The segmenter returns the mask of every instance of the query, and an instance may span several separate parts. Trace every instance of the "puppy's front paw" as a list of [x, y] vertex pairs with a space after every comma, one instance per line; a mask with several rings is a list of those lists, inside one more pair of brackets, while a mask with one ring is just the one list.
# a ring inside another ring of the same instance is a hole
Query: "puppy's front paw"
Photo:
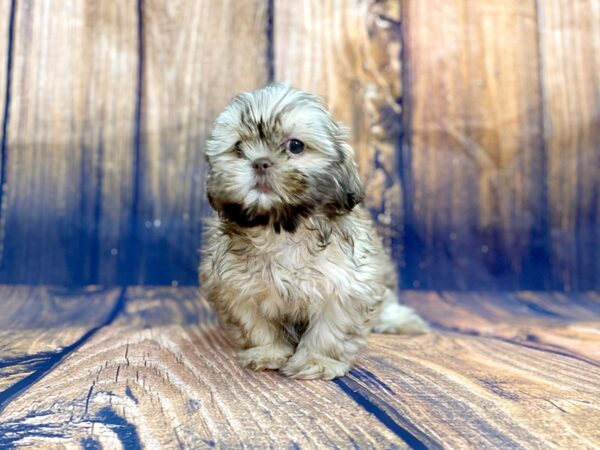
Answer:
[[293, 347], [281, 344], [271, 344], [262, 346], [254, 347], [238, 352], [237, 357], [240, 364], [245, 367], [255, 370], [273, 369], [274, 370], [281, 368], [286, 363], [293, 353]]
[[283, 374], [294, 378], [305, 379], [321, 379], [330, 380], [334, 378], [344, 376], [350, 369], [350, 364], [318, 354], [312, 354], [303, 352], [299, 352], [294, 355], [280, 371]]

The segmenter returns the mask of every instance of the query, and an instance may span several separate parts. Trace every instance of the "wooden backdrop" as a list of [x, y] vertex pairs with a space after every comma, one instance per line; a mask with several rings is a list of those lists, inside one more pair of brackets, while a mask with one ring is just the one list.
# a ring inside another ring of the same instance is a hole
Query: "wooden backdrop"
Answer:
[[195, 284], [202, 218], [210, 213], [203, 192], [205, 169], [202, 150], [213, 119], [235, 93], [279, 80], [323, 95], [339, 119], [349, 124], [368, 193], [367, 202], [397, 260], [403, 287], [438, 289], [600, 289], [600, 0], [407, 0], [399, 1], [333, 0], [288, 1], [282, 0], [0, 0], [0, 185], [0, 282], [38, 284]]

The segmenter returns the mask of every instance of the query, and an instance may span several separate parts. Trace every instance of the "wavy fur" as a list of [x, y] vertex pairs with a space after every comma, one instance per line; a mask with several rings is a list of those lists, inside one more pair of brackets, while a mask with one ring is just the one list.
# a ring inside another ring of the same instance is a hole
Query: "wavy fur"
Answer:
[[[381, 243], [368, 213], [360, 204], [364, 195], [352, 149], [345, 141], [347, 132], [331, 118], [319, 98], [283, 85], [273, 85], [260, 90], [238, 95], [217, 120], [206, 151], [210, 169], [207, 181], [208, 198], [218, 215], [207, 222], [200, 270], [202, 285], [208, 299], [215, 307], [222, 323], [238, 351], [238, 358], [243, 365], [255, 369], [279, 369], [283, 374], [300, 378], [332, 378], [346, 374], [358, 351], [365, 347], [369, 331], [420, 333], [428, 328], [412, 309], [397, 304], [395, 269]], [[262, 180], [270, 188], [266, 191], [257, 188], [257, 175], [251, 163], [259, 158], [268, 158], [274, 163]], [[299, 156], [286, 151], [285, 142], [295, 138], [305, 144], [305, 149]]]

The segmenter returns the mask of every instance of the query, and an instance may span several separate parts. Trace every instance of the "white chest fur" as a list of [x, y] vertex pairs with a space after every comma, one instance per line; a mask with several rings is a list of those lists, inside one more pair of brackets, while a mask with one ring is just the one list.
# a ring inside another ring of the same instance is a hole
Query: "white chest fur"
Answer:
[[309, 303], [321, 301], [323, 297], [331, 294], [332, 282], [330, 273], [335, 264], [334, 250], [329, 246], [323, 248], [316, 245], [316, 237], [312, 231], [302, 229], [293, 234], [287, 233], [276, 233], [271, 230], [267, 231], [261, 236], [254, 236], [249, 244], [253, 247], [247, 256], [247, 268], [253, 284], [257, 284], [264, 289], [268, 290], [270, 295], [274, 295], [287, 302], [304, 303]]
[[222, 239], [215, 240], [209, 255], [211, 271], [216, 275], [212, 280], [223, 285], [229, 291], [236, 292], [235, 304], [256, 307], [263, 315], [273, 318], [291, 314], [297, 318], [305, 318], [322, 310], [323, 306], [331, 302], [341, 302], [349, 306], [348, 302], [376, 302], [383, 294], [383, 281], [381, 270], [379, 245], [374, 247], [370, 228], [359, 221], [353, 221], [345, 230], [340, 226], [327, 232], [315, 222], [299, 227], [295, 233], [277, 232], [265, 226], [245, 230], [241, 233], [222, 235]]

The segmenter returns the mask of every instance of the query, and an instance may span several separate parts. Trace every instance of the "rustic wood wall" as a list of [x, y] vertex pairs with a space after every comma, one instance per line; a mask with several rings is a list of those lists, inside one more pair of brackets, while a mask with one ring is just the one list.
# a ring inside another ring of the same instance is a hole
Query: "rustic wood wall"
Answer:
[[195, 284], [202, 218], [210, 212], [202, 192], [205, 172], [202, 150], [211, 122], [235, 92], [256, 88], [276, 79], [324, 95], [337, 117], [353, 128], [353, 141], [368, 192], [367, 202], [398, 262], [403, 287], [446, 289], [600, 289], [600, 0], [554, 0], [510, 2], [502, 0], [309, 0], [302, 2], [279, 0], [113, 0], [101, 1], [0, 0], [0, 139], [0, 282], [68, 284]]

